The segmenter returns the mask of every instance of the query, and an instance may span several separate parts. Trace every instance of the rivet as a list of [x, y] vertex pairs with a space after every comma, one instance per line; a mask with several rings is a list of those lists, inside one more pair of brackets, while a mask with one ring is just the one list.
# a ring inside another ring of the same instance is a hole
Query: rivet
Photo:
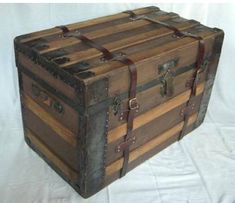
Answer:
[[122, 120], [123, 120], [123, 119], [122, 115], [119, 119]]

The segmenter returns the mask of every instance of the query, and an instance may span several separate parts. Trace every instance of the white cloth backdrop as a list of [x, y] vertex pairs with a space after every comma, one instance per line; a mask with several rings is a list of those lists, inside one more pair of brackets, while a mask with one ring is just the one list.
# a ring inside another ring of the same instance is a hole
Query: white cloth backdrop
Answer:
[[235, 4], [155, 4], [163, 10], [175, 12], [186, 18], [195, 19], [209, 26], [222, 28], [226, 34], [220, 63], [206, 119], [203, 125], [186, 137], [179, 143], [174, 144], [137, 168], [121, 179], [117, 181], [94, 196], [87, 200], [82, 199], [73, 189], [48, 167], [46, 163], [27, 147], [23, 140], [23, 136], [18, 86], [17, 74], [14, 60], [13, 41], [15, 36], [63, 24], [71, 23], [139, 7], [148, 6], [146, 4], [45, 4], [1, 4], [0, 9], [0, 203], [7, 203], [56, 203], [79, 202], [102, 203], [106, 202], [115, 203], [128, 203], [133, 202], [150, 203], [205, 203], [209, 202], [222, 203], [235, 203], [235, 79], [235, 31], [234, 27], [235, 15]]

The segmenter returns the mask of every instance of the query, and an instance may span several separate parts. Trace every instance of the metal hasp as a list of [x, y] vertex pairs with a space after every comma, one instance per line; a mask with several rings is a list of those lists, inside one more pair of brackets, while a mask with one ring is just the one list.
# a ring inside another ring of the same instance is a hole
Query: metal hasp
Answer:
[[160, 80], [161, 84], [162, 85], [160, 90], [162, 97], [169, 97], [173, 96], [174, 92], [174, 84], [173, 86], [174, 73], [172, 69], [177, 65], [178, 61], [178, 59], [175, 59], [171, 60], [166, 62], [166, 63], [159, 65], [158, 69], [158, 73], [161, 74]]

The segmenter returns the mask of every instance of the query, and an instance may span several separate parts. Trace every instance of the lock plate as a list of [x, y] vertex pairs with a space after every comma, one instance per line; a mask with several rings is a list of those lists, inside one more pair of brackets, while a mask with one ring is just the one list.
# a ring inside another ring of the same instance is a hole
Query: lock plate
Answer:
[[160, 80], [162, 85], [160, 89], [161, 93], [162, 96], [165, 97], [163, 96], [171, 97], [174, 93], [173, 78], [173, 73], [169, 70], [168, 70], [163, 77], [162, 76]]
[[174, 72], [173, 68], [176, 67], [177, 63], [178, 63], [179, 59], [173, 59], [166, 62], [165, 63], [158, 66], [158, 72], [161, 76], [160, 77], [160, 81], [162, 86], [161, 87], [160, 92], [163, 97], [168, 96], [166, 97], [170, 97], [173, 96], [174, 92], [174, 86], [173, 82], [174, 76]]
[[170, 60], [158, 66], [158, 73], [161, 74], [167, 71], [168, 70], [172, 70], [175, 66], [176, 68], [176, 66], [178, 63], [179, 59], [177, 58]]

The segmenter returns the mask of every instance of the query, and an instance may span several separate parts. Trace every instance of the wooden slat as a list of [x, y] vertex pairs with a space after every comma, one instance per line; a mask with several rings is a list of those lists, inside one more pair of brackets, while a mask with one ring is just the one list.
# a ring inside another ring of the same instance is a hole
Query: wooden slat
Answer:
[[41, 107], [28, 96], [25, 94], [23, 94], [23, 102], [25, 106], [26, 107], [30, 110], [44, 122], [49, 126], [63, 139], [74, 147], [77, 146], [77, 141], [74, 134], [68, 129], [61, 124], [61, 123], [56, 120]]
[[[139, 20], [137, 21], [133, 21], [125, 23], [118, 25], [110, 26], [106, 28], [89, 32], [83, 34], [90, 39], [94, 40], [95, 39], [113, 34], [114, 34], [130, 30], [142, 27], [152, 23], [149, 21], [143, 20]], [[68, 46], [79, 44], [81, 41], [76, 38], [71, 37], [69, 38], [61, 38], [57, 40], [52, 41], [47, 44], [49, 47], [49, 48], [39, 51], [40, 54], [44, 54], [55, 50], [60, 48], [64, 48]], [[156, 19], [162, 21], [167, 20], [171, 18], [177, 17], [179, 15], [173, 15], [175, 16], [169, 15], [163, 15], [161, 16], [156, 16]]]
[[33, 145], [38, 150], [51, 162], [61, 171], [71, 180], [75, 182], [76, 181], [78, 180], [78, 173], [76, 172], [65, 164], [65, 163], [54, 154], [42, 141], [40, 141], [34, 133], [28, 129], [25, 129], [25, 136], [29, 138], [30, 141]]
[[[139, 108], [139, 111], [134, 115], [138, 116], [143, 113], [150, 109], [151, 109], [167, 101], [189, 89], [189, 87], [186, 87], [186, 81], [190, 79], [194, 73], [194, 69], [190, 70], [175, 76], [173, 84], [174, 84], [174, 92], [173, 97], [169, 98], [166, 97], [162, 97], [160, 93], [161, 87], [162, 85], [160, 84], [150, 87], [146, 90], [139, 92], [138, 92], [136, 96], [141, 108]], [[113, 109], [111, 105], [109, 108], [109, 119], [110, 123], [109, 126], [109, 130], [113, 129], [118, 126], [125, 122], [125, 118], [123, 122], [119, 120], [119, 116], [113, 114]], [[125, 109], [128, 109], [128, 98], [124, 98], [126, 99], [122, 100], [121, 105], [123, 110], [121, 111], [125, 111]], [[203, 82], [205, 79], [205, 72], [201, 72], [199, 79], [199, 83]]]
[[[155, 59], [157, 65], [156, 57], [157, 58], [163, 57], [168, 55], [171, 56], [171, 53], [177, 50], [181, 50], [186, 48], [195, 50], [194, 46], [195, 47], [197, 47], [198, 41], [194, 39], [187, 37], [181, 39], [170, 42], [157, 47], [146, 50], [129, 55], [127, 56], [130, 58], [134, 61], [137, 67], [137, 68], [143, 63], [147, 60], [150, 62]], [[128, 72], [125, 65], [117, 61], [110, 61], [109, 63], [105, 63], [100, 65], [93, 68], [92, 67], [92, 71], [96, 76], [105, 74], [108, 72], [113, 70], [112, 74], [114, 75], [118, 71], [119, 73]], [[212, 38], [212, 37], [216, 34], [210, 31], [204, 31], [206, 32], [202, 32], [199, 34], [205, 41], [205, 42]], [[90, 79], [91, 81], [95, 79], [95, 77], [91, 77], [93, 78], [87, 78], [87, 83]], [[181, 66], [183, 65], [179, 63], [182, 61], [180, 60], [178, 65]]]
[[[186, 102], [189, 98], [191, 90], [188, 90], [183, 93], [164, 103], [154, 108], [147, 112], [142, 114], [134, 119], [133, 127], [133, 131], [134, 130], [142, 126], [156, 118], [175, 108], [180, 105]], [[127, 124], [125, 123], [116, 128], [113, 129], [108, 132], [108, 143], [114, 142], [125, 135], [127, 131]], [[199, 95], [203, 92], [204, 88], [204, 83], [203, 83], [199, 85], [197, 89], [197, 95]]]
[[[171, 137], [178, 132], [180, 132], [182, 129], [184, 122], [180, 122], [180, 123], [160, 135], [143, 145], [138, 148], [137, 148], [130, 153], [129, 162], [129, 163], [135, 160], [149, 151], [168, 140]], [[118, 160], [106, 167], [106, 176], [110, 176], [111, 175], [122, 168], [124, 158], [121, 158]], [[193, 114], [189, 119], [188, 126], [189, 126], [195, 122], [197, 118], [197, 114]]]
[[[173, 31], [168, 29], [169, 28], [162, 27], [164, 28], [159, 28], [151, 31], [139, 34], [129, 37], [116, 41], [109, 43], [103, 44], [103, 46], [111, 52], [113, 52], [128, 47], [147, 42], [151, 43], [150, 41], [155, 39], [158, 38], [166, 36], [173, 33]], [[97, 57], [102, 56], [102, 53], [97, 50], [98, 49], [91, 48], [86, 50], [72, 53], [64, 56], [70, 58], [70, 61], [59, 66], [64, 68], [66, 68], [64, 67], [80, 62], [78, 61], [86, 60]], [[174, 26], [176, 27], [183, 31], [184, 30], [191, 28], [199, 24], [197, 23], [199, 22], [194, 22], [188, 21], [183, 23], [177, 24]]]
[[[70, 30], [74, 30], [79, 29], [86, 27], [103, 23], [119, 19], [124, 18], [129, 16], [129, 14], [123, 13], [119, 13], [117, 14], [112, 15], [96, 18], [97, 19], [92, 19], [77, 23], [66, 25]], [[39, 38], [50, 36], [50, 35], [61, 34], [62, 32], [60, 29], [56, 28], [52, 28], [50, 29], [49, 29], [32, 33], [28, 37], [21, 40], [20, 41], [21, 43], [25, 43]], [[138, 15], [144, 14], [153, 11], [153, 7], [151, 11], [151, 7], [144, 7], [146, 8], [142, 8], [134, 10], [133, 11]], [[155, 8], [156, 11], [160, 9]]]

